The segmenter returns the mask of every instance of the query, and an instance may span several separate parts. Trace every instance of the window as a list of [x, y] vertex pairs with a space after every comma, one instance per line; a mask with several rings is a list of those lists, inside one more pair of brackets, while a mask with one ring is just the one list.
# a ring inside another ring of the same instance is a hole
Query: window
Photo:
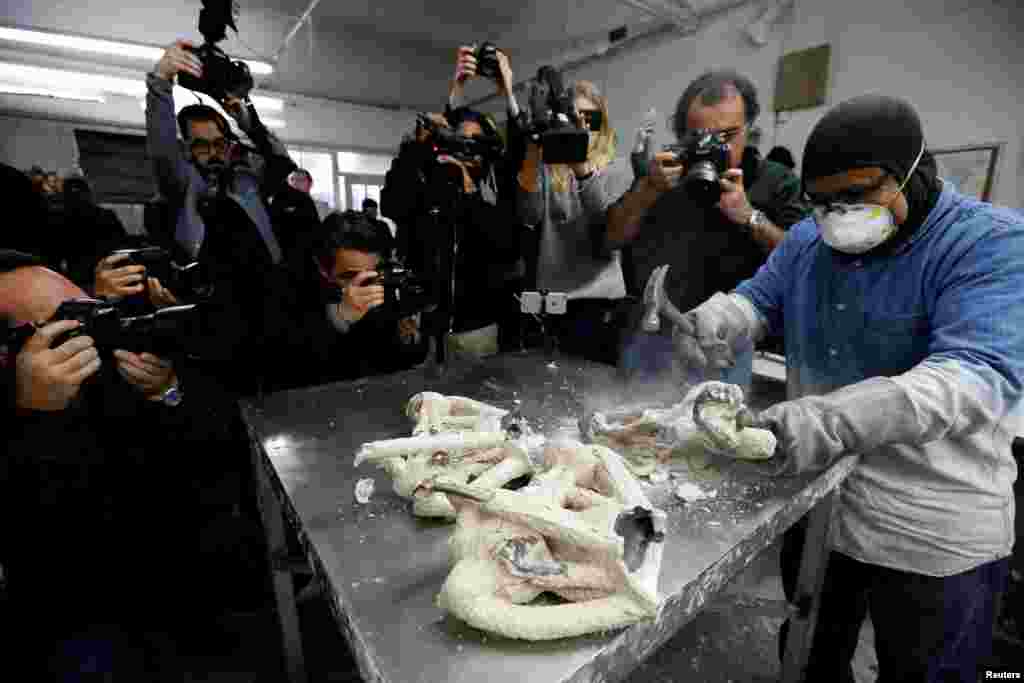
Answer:
[[[380, 204], [380, 194], [384, 184], [384, 177], [390, 166], [393, 156], [386, 154], [374, 154], [355, 152], [337, 152], [340, 191], [347, 203], [347, 207], [358, 211], [362, 209], [363, 199], [372, 198]], [[382, 206], [381, 214], [386, 215]]]
[[382, 185], [374, 184], [352, 183], [351, 186], [352, 207], [357, 210], [361, 210], [364, 199], [369, 198], [375, 200], [380, 206], [380, 196]]
[[354, 152], [337, 152], [338, 172], [345, 175], [372, 175], [381, 176], [385, 175], [390, 166], [393, 157], [389, 155], [360, 153]]
[[332, 156], [329, 152], [313, 152], [289, 149], [289, 154], [298, 166], [310, 172], [313, 179], [313, 184], [310, 194], [320, 207], [326, 206], [328, 211], [337, 209], [334, 172]]

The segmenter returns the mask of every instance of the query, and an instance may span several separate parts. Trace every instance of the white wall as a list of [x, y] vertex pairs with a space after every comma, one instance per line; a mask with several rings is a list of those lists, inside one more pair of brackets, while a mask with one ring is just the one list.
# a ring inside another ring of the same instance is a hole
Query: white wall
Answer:
[[34, 165], [66, 175], [77, 166], [78, 152], [73, 127], [62, 123], [17, 117], [0, 116], [0, 161], [23, 170], [27, 170]]
[[[1024, 40], [1024, 11], [1016, 0], [908, 0], [900, 4], [886, 0], [797, 0], [795, 10], [784, 14], [765, 47], [754, 47], [741, 32], [756, 15], [756, 5], [736, 10], [709, 23], [699, 34], [643, 47], [585, 66], [570, 77], [591, 79], [603, 87], [609, 98], [612, 119], [619, 132], [620, 153], [625, 153], [644, 113], [653, 105], [665, 122], [683, 89], [696, 76], [711, 67], [733, 67], [748, 75], [758, 86], [762, 104], [763, 152], [778, 143], [790, 147], [799, 162], [808, 134], [829, 106], [782, 116], [776, 130], [771, 107], [778, 61], [782, 53], [826, 43], [832, 44], [831, 105], [865, 92], [879, 92], [908, 98], [922, 116], [927, 143], [934, 148], [993, 142], [1005, 143], [997, 174], [994, 202], [1018, 208], [1024, 206], [1024, 152], [1021, 114], [1024, 110]], [[658, 144], [670, 141], [667, 125], [661, 127]]]
[[[61, 100], [0, 95], [0, 161], [22, 169], [38, 164], [45, 169], [66, 173], [77, 167], [78, 155], [74, 134], [76, 128], [144, 134], [145, 118], [138, 100], [128, 97], [111, 96], [106, 103], [84, 103]], [[291, 96], [286, 98], [285, 117], [288, 125], [274, 131], [287, 145], [321, 149], [344, 149], [392, 154], [397, 151], [402, 135], [413, 130], [414, 117], [413, 113], [337, 103], [326, 100]], [[278, 118], [282, 114], [267, 114]]]

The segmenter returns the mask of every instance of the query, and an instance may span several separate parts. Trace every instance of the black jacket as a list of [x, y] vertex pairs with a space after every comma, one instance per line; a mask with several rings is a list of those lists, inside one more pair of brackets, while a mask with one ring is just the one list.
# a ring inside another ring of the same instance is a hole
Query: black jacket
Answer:
[[[174, 612], [202, 607], [189, 601], [202, 582], [203, 570], [195, 558], [195, 536], [204, 523], [197, 501], [198, 493], [214, 483], [209, 478], [230, 437], [226, 431], [232, 404], [225, 395], [181, 363], [175, 366], [184, 391], [184, 402], [174, 408], [146, 401], [117, 374], [112, 358], [98, 374], [87, 381], [77, 399], [65, 411], [17, 413], [5, 430], [5, 454], [0, 460], [0, 514], [5, 521], [0, 527], [0, 562], [6, 568], [12, 611], [22, 616], [22, 627], [45, 629], [32, 635], [42, 639], [86, 623], [122, 623], [146, 618], [154, 603], [139, 597], [157, 591], [161, 615], [169, 620]], [[33, 638], [23, 633], [27, 645]]]
[[515, 172], [514, 153], [494, 165], [494, 177], [497, 203], [487, 202], [480, 192], [468, 195], [461, 192], [457, 176], [448, 172], [454, 167], [438, 164], [430, 144], [408, 141], [403, 144], [386, 177], [380, 210], [396, 222], [398, 229], [397, 250], [407, 265], [432, 283], [436, 296], [443, 296], [447, 288], [441, 278], [446, 269], [447, 246], [454, 228], [458, 241], [458, 256], [455, 268], [454, 330], [458, 332], [481, 328], [496, 321], [500, 297], [508, 295], [506, 285], [522, 256], [525, 229], [517, 215], [514, 190]]
[[[644, 218], [639, 236], [631, 245], [631, 256], [635, 275], [629, 285], [631, 293], [640, 296], [651, 272], [660, 265], [670, 264], [666, 285], [670, 298], [683, 312], [697, 306], [716, 292], [729, 292], [745, 279], [752, 277], [768, 256], [753, 239], [732, 223], [715, 207], [703, 208], [694, 203], [680, 187], [660, 197]], [[766, 160], [761, 165], [756, 176], [743, 178], [752, 205], [763, 211], [772, 222], [785, 230], [810, 213], [803, 200], [799, 179], [783, 166]]]
[[311, 265], [297, 273], [290, 273], [288, 282], [280, 289], [267, 314], [268, 356], [266, 362], [267, 377], [264, 389], [269, 392], [317, 385], [403, 370], [423, 361], [426, 354], [426, 337], [418, 344], [406, 345], [401, 342], [398, 332], [398, 319], [380, 308], [373, 310], [343, 333], [339, 333], [328, 320], [326, 308], [328, 301], [326, 290], [319, 284], [319, 276]]

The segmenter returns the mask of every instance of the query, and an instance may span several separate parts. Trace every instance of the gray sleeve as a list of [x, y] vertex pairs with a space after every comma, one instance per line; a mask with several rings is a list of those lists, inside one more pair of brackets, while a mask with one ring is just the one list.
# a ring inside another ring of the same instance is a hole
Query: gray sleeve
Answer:
[[192, 180], [192, 169], [180, 149], [177, 137], [177, 128], [172, 91], [173, 83], [151, 73], [147, 75], [146, 123], [148, 151], [153, 162], [155, 176], [160, 192], [166, 197], [170, 198], [183, 196]]
[[628, 165], [621, 160], [615, 159], [602, 171], [579, 183], [579, 192], [584, 214], [589, 217], [604, 216], [610, 206], [616, 202], [628, 191], [633, 179], [633, 174]]
[[517, 182], [517, 209], [519, 217], [522, 223], [531, 227], [538, 225], [543, 220], [544, 208], [544, 188], [537, 192], [530, 192], [521, 187]]

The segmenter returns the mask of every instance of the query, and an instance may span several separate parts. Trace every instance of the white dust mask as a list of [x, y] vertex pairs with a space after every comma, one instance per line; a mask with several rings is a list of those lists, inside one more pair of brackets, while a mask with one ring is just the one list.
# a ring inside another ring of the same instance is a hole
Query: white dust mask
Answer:
[[[824, 242], [837, 251], [849, 254], [861, 254], [871, 250], [891, 238], [897, 232], [895, 217], [888, 207], [868, 203], [854, 204], [832, 203], [826, 208], [815, 208], [814, 215]], [[904, 180], [896, 191], [901, 192], [914, 172], [923, 154], [924, 145]]]

